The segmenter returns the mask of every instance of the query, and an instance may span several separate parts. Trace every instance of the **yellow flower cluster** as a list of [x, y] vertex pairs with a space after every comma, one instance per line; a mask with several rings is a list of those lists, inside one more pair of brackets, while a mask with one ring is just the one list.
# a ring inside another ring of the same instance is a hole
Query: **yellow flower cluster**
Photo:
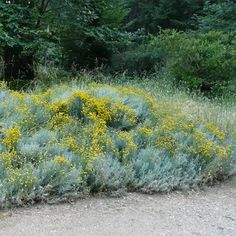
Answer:
[[75, 137], [71, 136], [70, 136], [66, 138], [65, 141], [64, 145], [70, 149], [72, 151], [76, 153], [80, 152], [79, 151], [78, 145]]
[[134, 110], [126, 106], [120, 102], [118, 102], [114, 104], [113, 105], [111, 108], [111, 113], [112, 121], [114, 122], [118, 122], [123, 119], [125, 118], [128, 125], [132, 127], [133, 126], [137, 123], [137, 118]]
[[99, 123], [94, 123], [96, 124], [86, 126], [82, 129], [83, 137], [81, 141], [78, 146], [78, 152], [87, 162], [88, 171], [92, 171], [92, 163], [99, 157], [104, 157], [103, 147], [104, 148], [103, 142], [105, 138], [105, 126], [102, 122], [100, 126]]
[[205, 133], [198, 129], [195, 129], [195, 133], [194, 137], [196, 141], [196, 147], [192, 149], [193, 153], [197, 154], [198, 153], [202, 154], [204, 157], [208, 157], [209, 158], [213, 156], [216, 157], [223, 159], [221, 158], [227, 158], [228, 155], [230, 151], [230, 146], [224, 147], [225, 146], [220, 146], [214, 142], [207, 139], [207, 137]]
[[60, 100], [56, 101], [49, 105], [50, 112], [51, 110], [54, 113], [62, 113], [64, 114], [68, 113], [69, 109], [68, 101], [63, 100]]
[[157, 144], [158, 148], [163, 149], [169, 150], [172, 154], [175, 154], [176, 150], [175, 144], [175, 140], [171, 137], [159, 136], [157, 139]]
[[149, 128], [139, 127], [137, 130], [138, 133], [142, 135], [149, 136], [151, 135], [152, 131], [153, 130]]
[[26, 94], [15, 91], [12, 91], [11, 94], [12, 96], [20, 101], [24, 101], [25, 97], [25, 95]]
[[221, 141], [224, 141], [225, 139], [225, 134], [224, 132], [219, 130], [214, 124], [207, 124], [206, 128], [216, 137]]
[[68, 115], [64, 113], [58, 112], [60, 113], [56, 113], [53, 117], [52, 115], [51, 124], [51, 128], [58, 128], [63, 127], [63, 126], [68, 124], [74, 121], [73, 120], [69, 115]]
[[62, 165], [69, 165], [70, 163], [68, 160], [63, 157], [58, 156], [54, 158], [54, 162]]
[[166, 131], [167, 132], [174, 132], [178, 127], [177, 118], [173, 116], [168, 115], [164, 118], [166, 119], [163, 119], [162, 124], [162, 129]]
[[3, 140], [3, 144], [4, 144], [10, 149], [14, 148], [14, 147], [17, 143], [21, 136], [21, 132], [19, 127], [12, 127], [7, 130], [6, 130], [5, 134], [5, 138]]
[[194, 127], [194, 123], [191, 121], [180, 121], [179, 126], [181, 130], [187, 131], [191, 131]]
[[15, 169], [11, 169], [10, 173], [10, 177], [9, 178], [5, 180], [8, 184], [20, 186], [18, 187], [22, 188], [27, 188], [31, 187], [35, 180], [36, 180], [36, 176], [32, 176], [32, 175], [29, 171], [25, 170], [24, 172], [20, 171], [20, 169], [16, 168]]
[[124, 148], [121, 151], [122, 156], [123, 158], [127, 158], [129, 155], [130, 154], [137, 148], [137, 146], [134, 142], [132, 137], [129, 133], [124, 131], [120, 131], [118, 134], [118, 136], [124, 144]]
[[16, 152], [14, 151], [10, 151], [12, 152], [4, 152], [0, 154], [0, 161], [4, 161], [3, 162], [6, 166], [7, 170], [10, 170], [12, 167], [12, 163], [13, 161], [16, 157]]
[[46, 92], [38, 94], [33, 94], [32, 93], [31, 98], [36, 104], [36, 105], [41, 106], [45, 106], [47, 105], [51, 95], [52, 94], [52, 90], [50, 89], [49, 88]]
[[84, 115], [86, 117], [90, 119], [95, 122], [98, 120], [102, 120], [102, 121], [106, 122], [110, 121], [111, 118], [110, 113], [108, 107], [108, 101], [104, 99], [94, 98], [96, 97], [91, 97], [88, 99], [82, 99], [82, 100], [84, 103], [82, 110], [82, 112]]

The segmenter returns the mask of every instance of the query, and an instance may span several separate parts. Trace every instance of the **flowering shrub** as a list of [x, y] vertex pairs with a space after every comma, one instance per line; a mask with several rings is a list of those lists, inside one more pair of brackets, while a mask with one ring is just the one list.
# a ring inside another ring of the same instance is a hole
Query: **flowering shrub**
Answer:
[[14, 148], [14, 146], [18, 141], [21, 136], [21, 133], [19, 128], [17, 127], [13, 127], [9, 128], [5, 133], [5, 136], [2, 142], [2, 143], [6, 145], [6, 147], [10, 148], [10, 149]]
[[199, 187], [204, 184], [229, 176], [235, 168], [235, 147], [232, 141], [228, 140], [224, 132], [218, 129], [215, 125], [192, 119], [189, 115], [183, 114], [175, 104], [155, 99], [137, 88], [112, 87], [107, 85], [92, 84], [85, 87], [61, 85], [43, 92], [22, 93], [13, 91], [2, 85], [0, 89], [0, 127], [1, 131], [0, 142], [0, 206], [4, 207], [14, 204], [22, 204], [52, 197], [62, 198], [67, 197], [76, 197], [79, 193], [103, 191], [107, 192], [132, 191], [136, 190], [147, 192], [170, 191], [176, 189], [186, 189]]

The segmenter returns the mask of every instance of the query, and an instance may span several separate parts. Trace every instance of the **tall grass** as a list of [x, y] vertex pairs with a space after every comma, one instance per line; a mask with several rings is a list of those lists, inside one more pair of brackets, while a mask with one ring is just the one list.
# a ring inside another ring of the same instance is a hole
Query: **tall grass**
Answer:
[[233, 138], [236, 138], [236, 97], [228, 97], [227, 94], [220, 97], [208, 98], [201, 94], [195, 93], [191, 93], [183, 88], [178, 88], [172, 83], [167, 81], [151, 79], [147, 79], [129, 82], [126, 84], [133, 86], [144, 89], [158, 99], [167, 100], [177, 104], [182, 110], [184, 112], [190, 115], [195, 118], [199, 118], [200, 117], [206, 121], [211, 122], [215, 124], [219, 127], [225, 130], [228, 135]]

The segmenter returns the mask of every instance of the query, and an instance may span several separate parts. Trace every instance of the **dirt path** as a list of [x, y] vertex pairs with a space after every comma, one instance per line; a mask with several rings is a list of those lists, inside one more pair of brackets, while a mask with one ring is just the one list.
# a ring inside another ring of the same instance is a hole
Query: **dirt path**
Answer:
[[0, 212], [0, 236], [16, 236], [20, 235], [25, 236], [49, 236], [53, 235], [57, 236], [90, 235], [102, 236], [119, 235], [136, 236], [143, 235], [147, 236], [156, 235], [199, 235], [214, 236], [218, 235], [223, 236], [236, 236], [236, 178], [230, 181], [217, 187], [207, 189], [205, 192], [193, 193], [186, 195], [179, 193], [175, 193], [167, 195], [154, 195], [130, 194], [123, 198], [118, 199], [100, 198], [92, 198], [79, 201], [73, 204], [51, 205], [40, 205], [29, 208], [21, 209], [17, 209], [11, 212]]

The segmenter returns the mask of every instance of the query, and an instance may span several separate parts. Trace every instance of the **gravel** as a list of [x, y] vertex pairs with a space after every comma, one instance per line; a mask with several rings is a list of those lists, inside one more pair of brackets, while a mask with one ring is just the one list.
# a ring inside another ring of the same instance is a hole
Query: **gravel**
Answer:
[[176, 192], [169, 194], [164, 194], [148, 195], [133, 193], [121, 198], [93, 197], [79, 200], [75, 203], [71, 203], [54, 205], [37, 205], [27, 208], [20, 208], [9, 211], [4, 211], [0, 212], [0, 236], [56, 236], [81, 236], [85, 235], [108, 236], [112, 235], [115, 236], [144, 236], [181, 235], [232, 236], [236, 236], [236, 176], [230, 180], [220, 185], [212, 187], [200, 192], [191, 192], [187, 194]]

